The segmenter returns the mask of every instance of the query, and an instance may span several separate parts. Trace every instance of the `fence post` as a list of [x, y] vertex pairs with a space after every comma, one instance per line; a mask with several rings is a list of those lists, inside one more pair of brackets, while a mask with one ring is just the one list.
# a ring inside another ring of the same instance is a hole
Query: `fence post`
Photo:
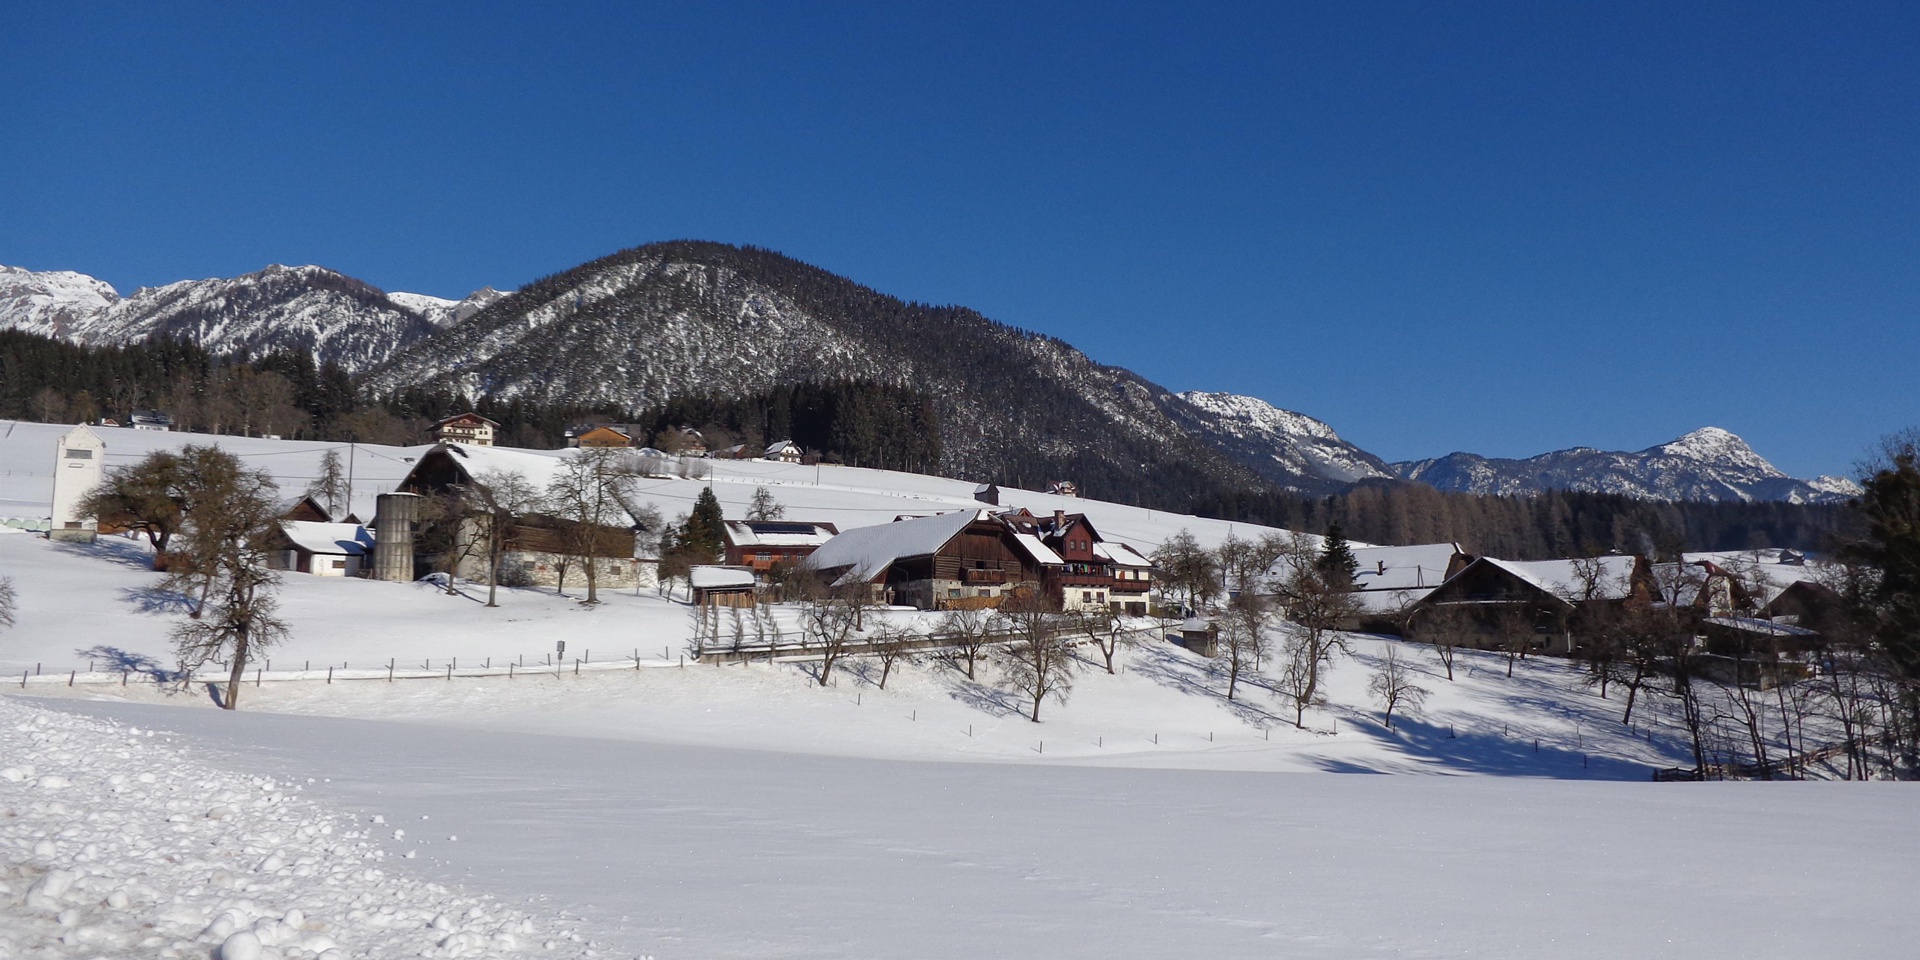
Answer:
[[330, 664], [328, 668], [327, 683], [330, 685], [333, 681], [333, 669]]
[[515, 663], [511, 661], [509, 663], [509, 676], [510, 680], [514, 678]]
[[260, 687], [264, 670], [261, 668], [256, 668], [256, 687]]
[[74, 681], [75, 675], [78, 671], [70, 671], [69, 686], [70, 687], [74, 686]]

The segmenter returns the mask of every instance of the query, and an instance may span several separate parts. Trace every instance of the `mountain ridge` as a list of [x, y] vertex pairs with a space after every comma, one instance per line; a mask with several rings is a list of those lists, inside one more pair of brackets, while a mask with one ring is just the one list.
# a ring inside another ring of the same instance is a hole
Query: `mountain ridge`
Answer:
[[[1637, 452], [1572, 447], [1518, 460], [1465, 453], [1391, 463], [1345, 440], [1326, 422], [1249, 396], [1209, 391], [1169, 391], [1124, 368], [1102, 365], [1056, 337], [1001, 324], [965, 307], [911, 303], [769, 250], [700, 241], [668, 241], [623, 250], [504, 292], [486, 286], [460, 301], [382, 289], [325, 267], [274, 265], [239, 277], [181, 281], [119, 295], [111, 285], [77, 272], [0, 267], [0, 329], [19, 329], [85, 344], [121, 345], [159, 336], [183, 338], [214, 352], [251, 357], [290, 349], [341, 365], [378, 393], [437, 382], [468, 397], [614, 405], [634, 410], [717, 385], [736, 396], [807, 380], [859, 379], [927, 390], [940, 399], [948, 471], [1037, 482], [1074, 478], [1115, 487], [1132, 471], [1159, 471], [1153, 483], [1188, 489], [1218, 482], [1242, 488], [1268, 483], [1302, 495], [1331, 495], [1359, 481], [1394, 477], [1457, 492], [1514, 495], [1557, 489], [1620, 493], [1647, 499], [1838, 501], [1856, 492], [1843, 478], [1789, 478], [1729, 431], [1708, 427]], [[1009, 403], [1023, 412], [1020, 425], [997, 425]]]

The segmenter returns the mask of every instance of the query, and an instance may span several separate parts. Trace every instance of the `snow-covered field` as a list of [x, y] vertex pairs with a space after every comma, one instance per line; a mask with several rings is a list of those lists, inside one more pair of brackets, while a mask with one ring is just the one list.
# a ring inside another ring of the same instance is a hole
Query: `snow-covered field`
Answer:
[[[377, 811], [418, 859], [387, 862], [460, 886], [462, 897], [542, 895], [579, 913], [554, 927], [598, 942], [610, 955], [701, 958], [1264, 957], [1689, 958], [1910, 957], [1911, 791], [1897, 784], [1600, 783], [1493, 777], [1387, 777], [912, 762], [707, 748], [423, 724], [222, 712], [76, 699], [50, 707], [174, 732], [191, 747], [185, 765], [161, 754], [154, 763], [178, 770], [195, 831], [229, 823], [204, 819], [224, 791], [272, 797], [244, 775], [210, 775], [215, 766], [304, 784], [301, 797], [351, 811], [362, 828]], [[301, 907], [332, 922], [360, 888], [274, 898], [252, 890], [236, 895], [190, 874], [143, 895], [142, 905], [201, 886], [208, 913], [235, 896], [254, 900], [246, 918]], [[92, 839], [109, 833], [79, 812], [112, 799], [102, 776], [114, 755], [98, 751], [66, 794], [70, 814], [39, 821]], [[414, 920], [368, 931], [428, 943], [427, 914], [458, 917], [471, 908], [451, 895], [416, 887], [426, 904], [396, 896], [376, 902]], [[51, 909], [20, 906], [16, 885], [0, 918], [22, 917], [24, 956], [95, 956], [57, 945]], [[112, 887], [104, 881], [74, 892], [60, 906], [97, 918]], [[122, 848], [102, 844], [94, 855], [118, 872], [160, 868], [109, 860]], [[224, 870], [254, 882], [249, 852]], [[514, 916], [487, 903], [485, 932]], [[238, 845], [247, 827], [198, 836]], [[375, 946], [351, 955], [389, 958], [413, 952]], [[4, 804], [40, 798], [10, 784]]]
[[[974, 683], [943, 662], [909, 663], [878, 689], [876, 666], [854, 658], [823, 689], [805, 664], [683, 665], [689, 607], [652, 593], [610, 592], [593, 608], [543, 590], [509, 590], [488, 610], [475, 590], [286, 575], [280, 601], [293, 633], [233, 713], [216, 709], [204, 683], [182, 691], [155, 678], [174, 664], [166, 633], [175, 618], [138, 541], [70, 545], [0, 530], [0, 572], [18, 585], [18, 626], [1, 634], [0, 957], [202, 956], [247, 931], [267, 957], [341, 956], [974, 957], [1908, 957], [1911, 788], [1877, 783], [1653, 784], [1650, 769], [1691, 762], [1660, 702], [1643, 703], [1632, 727], [1564, 661], [1524, 660], [1510, 679], [1499, 656], [1464, 652], [1450, 682], [1422, 647], [1402, 645], [1431, 696], [1422, 711], [1385, 729], [1365, 688], [1388, 639], [1358, 635], [1328, 676], [1328, 704], [1295, 730], [1287, 703], [1258, 675], [1229, 703], [1218, 667], [1164, 641], [1123, 650], [1115, 676], [1084, 662], [1070, 697], [1030, 724], [989, 667]], [[767, 484], [797, 517], [853, 525], [971, 505], [971, 483], [879, 471], [727, 462], [713, 487], [732, 512]], [[0, 516], [42, 517], [54, 427], [0, 424]], [[1216, 543], [1230, 525], [1013, 490], [1007, 500], [1036, 510], [1085, 509], [1106, 533], [1150, 547], [1183, 526]], [[326, 445], [220, 438], [297, 489]], [[398, 478], [417, 449], [362, 448], [363, 500]], [[198, 438], [108, 430], [110, 459]], [[651, 480], [649, 492], [669, 515], [683, 511], [704, 481]], [[243, 935], [227, 955], [253, 956]]]
[[413, 956], [445, 958], [518, 955], [602, 956], [559, 918], [529, 914], [390, 867], [382, 840], [415, 857], [400, 828], [338, 815], [303, 795], [311, 779], [291, 770], [265, 776], [231, 765], [208, 764], [179, 737], [113, 721], [41, 710], [15, 698], [0, 698], [0, 941], [0, 957], [217, 957], [228, 960]]

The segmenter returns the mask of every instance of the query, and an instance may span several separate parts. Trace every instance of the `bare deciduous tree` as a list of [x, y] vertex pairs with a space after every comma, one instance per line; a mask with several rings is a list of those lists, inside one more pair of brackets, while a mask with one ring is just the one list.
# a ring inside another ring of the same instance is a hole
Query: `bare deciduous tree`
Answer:
[[1454, 605], [1437, 605], [1417, 611], [1410, 624], [1410, 636], [1432, 646], [1449, 682], [1454, 679], [1454, 667], [1459, 647], [1471, 643], [1476, 634], [1475, 623], [1470, 613]]
[[878, 686], [884, 690], [892, 671], [897, 664], [912, 661], [915, 642], [921, 638], [909, 630], [891, 622], [883, 622], [876, 625], [868, 641], [868, 648], [881, 663], [882, 671]]
[[287, 626], [278, 617], [273, 593], [279, 578], [267, 567], [267, 551], [278, 529], [275, 485], [265, 472], [243, 466], [237, 458], [215, 447], [187, 446], [180, 453], [184, 478], [186, 561], [170, 572], [164, 588], [187, 596], [198, 590], [201, 597], [189, 616], [171, 631], [184, 675], [211, 660], [226, 657], [230, 663], [229, 681], [221, 699], [223, 708], [237, 709], [241, 679], [251, 656], [287, 635]]
[[1082, 610], [1074, 616], [1074, 623], [1079, 633], [1087, 638], [1102, 653], [1105, 669], [1111, 675], [1115, 674], [1115, 658], [1127, 635], [1120, 618], [1108, 609]]
[[154, 549], [154, 569], [165, 569], [172, 539], [185, 522], [185, 475], [180, 456], [172, 451], [153, 451], [135, 463], [108, 471], [102, 483], [84, 496], [78, 505], [78, 511], [100, 523], [143, 532]]
[[745, 518], [749, 521], [770, 521], [777, 520], [784, 516], [785, 508], [766, 487], [756, 487]]
[[484, 472], [474, 478], [474, 483], [466, 492], [472, 507], [470, 517], [476, 528], [473, 539], [482, 545], [481, 554], [485, 559], [488, 576], [488, 607], [497, 607], [497, 589], [501, 566], [507, 553], [515, 546], [511, 534], [515, 523], [541, 503], [539, 494], [523, 474], [495, 470]]
[[1227, 699], [1232, 702], [1236, 697], [1237, 685], [1243, 674], [1256, 669], [1268, 653], [1269, 629], [1273, 614], [1272, 602], [1249, 592], [1242, 592], [1229, 603], [1226, 613], [1218, 622], [1220, 627], [1216, 655], [1226, 666], [1229, 681]]
[[[597, 585], [600, 559], [605, 556], [613, 539], [612, 531], [629, 528], [632, 520], [628, 505], [633, 498], [635, 475], [625, 465], [620, 451], [614, 448], [582, 448], [562, 460], [546, 491], [546, 508], [550, 515], [567, 522], [560, 528], [569, 555], [579, 559], [587, 580], [586, 604], [598, 604]], [[625, 552], [631, 553], [630, 541]]]
[[944, 613], [936, 630], [948, 643], [955, 660], [964, 664], [963, 668], [969, 680], [976, 680], [976, 668], [992, 641], [992, 618], [988, 610], [975, 607], [950, 609]]
[[0, 628], [12, 628], [16, 622], [18, 603], [17, 591], [11, 577], [0, 577]]
[[995, 613], [995, 620], [1011, 641], [999, 650], [999, 662], [1006, 681], [1027, 698], [1031, 705], [1028, 719], [1039, 723], [1042, 704], [1049, 699], [1064, 703], [1072, 688], [1075, 659], [1063, 615], [1040, 594], [1012, 598]]
[[1295, 703], [1297, 727], [1304, 728], [1304, 711], [1319, 699], [1321, 671], [1330, 665], [1335, 655], [1346, 650], [1346, 640], [1338, 628], [1359, 615], [1361, 609], [1350, 580], [1343, 580], [1338, 570], [1330, 577], [1307, 539], [1296, 537], [1290, 545], [1285, 576], [1276, 587], [1287, 616], [1297, 627], [1286, 646], [1287, 661], [1281, 682]]
[[825, 589], [814, 594], [807, 603], [803, 623], [807, 647], [818, 650], [822, 658], [817, 680], [820, 686], [828, 685], [832, 670], [860, 632], [865, 608], [873, 604], [870, 584], [854, 583]]
[[1379, 666], [1369, 682], [1369, 691], [1375, 700], [1384, 706], [1383, 722], [1388, 728], [1392, 728], [1392, 718], [1396, 708], [1404, 706], [1404, 713], [1417, 712], [1431, 691], [1414, 683], [1414, 674], [1407, 663], [1399, 656], [1398, 645], [1390, 643], [1384, 645]]

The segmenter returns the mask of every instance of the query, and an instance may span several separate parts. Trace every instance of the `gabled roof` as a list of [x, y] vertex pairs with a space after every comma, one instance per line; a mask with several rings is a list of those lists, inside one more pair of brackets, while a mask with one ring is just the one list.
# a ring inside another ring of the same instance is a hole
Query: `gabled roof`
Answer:
[[871, 582], [897, 560], [934, 554], [971, 523], [989, 517], [984, 511], [962, 510], [949, 513], [851, 529], [834, 537], [811, 554], [802, 564], [804, 568], [827, 571], [842, 569], [846, 570], [837, 583]]
[[689, 579], [691, 587], [698, 589], [737, 588], [750, 588], [754, 586], [755, 578], [752, 572], [729, 567], [714, 565], [695, 565], [690, 568]]
[[1095, 541], [1093, 553], [1120, 566], [1151, 568], [1153, 565], [1152, 561], [1127, 544], [1116, 541]]
[[738, 547], [767, 546], [789, 547], [820, 546], [838, 534], [837, 527], [832, 523], [778, 520], [780, 521], [726, 521], [724, 531], [728, 543]]
[[764, 456], [771, 458], [780, 456], [790, 448], [796, 453], [802, 452], [798, 445], [789, 440], [781, 440], [770, 445], [766, 448]]
[[[1475, 563], [1488, 563], [1570, 604], [1586, 599], [1587, 587], [1574, 566], [1577, 561], [1570, 559], [1539, 561], [1509, 561], [1490, 558], [1482, 558]], [[1631, 596], [1636, 557], [1623, 555], [1611, 555], [1598, 558], [1600, 568], [1593, 599], [1620, 600]]]
[[466, 412], [443, 418], [435, 422], [433, 426], [436, 428], [459, 421], [469, 421], [483, 423], [493, 426], [498, 427], [498, 423], [473, 412]]
[[1015, 533], [1015, 541], [1024, 552], [1035, 562], [1041, 565], [1052, 566], [1063, 565], [1066, 561], [1040, 540], [1037, 536], [1027, 533]]
[[[1446, 580], [1449, 567], [1455, 555], [1462, 552], [1457, 543], [1443, 542], [1400, 546], [1355, 547], [1351, 550], [1356, 560], [1355, 591], [1365, 594], [1369, 592], [1408, 593], [1417, 600]], [[1282, 557], [1272, 569], [1271, 575], [1276, 581], [1286, 579], [1291, 573], [1292, 557]]]
[[362, 556], [370, 552], [373, 545], [373, 538], [363, 525], [347, 523], [324, 523], [312, 521], [280, 521], [281, 528], [289, 540], [302, 550], [318, 554]]

